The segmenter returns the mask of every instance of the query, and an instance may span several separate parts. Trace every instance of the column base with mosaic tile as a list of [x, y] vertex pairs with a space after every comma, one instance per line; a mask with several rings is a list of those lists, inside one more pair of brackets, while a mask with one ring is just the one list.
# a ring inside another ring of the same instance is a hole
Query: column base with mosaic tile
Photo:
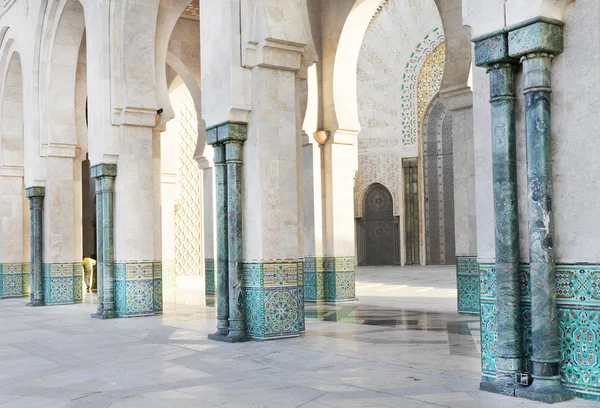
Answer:
[[215, 259], [213, 258], [205, 258], [205, 294], [210, 295], [216, 295], [216, 280]]
[[266, 340], [279, 339], [299, 336], [304, 330], [304, 313], [302, 260], [270, 260], [268, 261], [244, 262], [243, 267], [244, 278], [243, 283], [247, 333], [253, 340]]
[[459, 314], [467, 314], [476, 315], [480, 314], [479, 295], [480, 291], [479, 286], [480, 282], [479, 273], [479, 267], [476, 256], [457, 256], [457, 309]]
[[17, 298], [27, 296], [29, 295], [29, 263], [5, 263], [0, 265], [0, 299], [11, 298]]
[[162, 262], [117, 262], [114, 264], [115, 276], [115, 296], [116, 310], [118, 317], [131, 317], [148, 316], [162, 313], [163, 308], [162, 293]]
[[303, 263], [304, 281], [304, 300], [308, 302], [339, 302], [352, 301], [356, 300], [355, 285], [355, 259], [353, 255], [350, 257], [309, 257], [305, 258]]
[[83, 302], [83, 292], [82, 288], [83, 282], [83, 266], [81, 262], [74, 262], [72, 263], [47, 263], [43, 264], [43, 282], [44, 302], [46, 306], [55, 305], [63, 305]]
[[[578, 264], [557, 264], [556, 269], [558, 313], [559, 334], [562, 358], [559, 369], [562, 384], [576, 393], [579, 398], [600, 401], [600, 361], [597, 354], [600, 349], [600, 265]], [[493, 381], [496, 377], [497, 326], [496, 319], [496, 281], [494, 264], [480, 264], [480, 277], [481, 360], [483, 381]], [[530, 273], [528, 264], [521, 264], [521, 297], [525, 367], [530, 373], [532, 368], [531, 359], [532, 354], [531, 303]]]

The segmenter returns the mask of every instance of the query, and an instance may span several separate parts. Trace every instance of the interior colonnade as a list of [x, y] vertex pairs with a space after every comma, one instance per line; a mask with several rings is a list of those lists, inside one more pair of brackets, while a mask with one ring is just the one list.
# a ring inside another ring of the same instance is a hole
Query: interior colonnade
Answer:
[[[591, 107], [576, 99], [576, 91], [595, 101], [585, 84], [566, 85], [569, 68], [565, 58], [575, 59], [580, 77], [597, 77], [584, 69], [580, 22], [598, 31], [600, 27], [585, 11], [591, 2], [533, 0], [336, 0], [110, 1], [80, 0], [3, 1], [0, 17], [0, 188], [0, 297], [29, 297], [29, 306], [81, 303], [85, 276], [80, 259], [94, 255], [97, 260], [97, 319], [161, 314], [167, 289], [198, 286], [217, 299], [216, 332], [209, 338], [229, 342], [294, 338], [305, 331], [304, 302], [350, 302], [356, 300], [355, 265], [373, 259], [398, 264], [456, 263], [459, 311], [480, 316], [483, 390], [556, 403], [576, 395], [598, 399], [597, 382], [585, 383], [580, 373], [594, 369], [596, 296], [588, 291], [598, 263], [592, 207], [573, 213], [575, 195], [595, 199], [567, 165], [598, 167], [550, 129], [582, 143]], [[366, 238], [394, 243], [371, 259]], [[553, 91], [578, 109], [578, 121], [567, 120], [570, 110], [549, 94]]]

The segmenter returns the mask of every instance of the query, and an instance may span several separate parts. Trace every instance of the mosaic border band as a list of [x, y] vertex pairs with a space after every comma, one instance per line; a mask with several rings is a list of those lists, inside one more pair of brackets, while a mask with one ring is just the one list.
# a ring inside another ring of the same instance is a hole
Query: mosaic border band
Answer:
[[0, 265], [0, 299], [17, 298], [29, 296], [30, 267], [30, 263], [5, 263]]
[[480, 291], [479, 266], [476, 256], [456, 256], [457, 301], [457, 310], [459, 314], [479, 315], [480, 311], [480, 304], [479, 297]]
[[83, 266], [81, 262], [73, 262], [71, 263], [44, 263], [42, 275], [44, 299], [44, 304], [48, 306], [73, 304], [82, 302], [83, 298]]
[[247, 262], [243, 263], [243, 288], [247, 330], [249, 337], [258, 340], [264, 340], [279, 339], [299, 336], [305, 330], [303, 279], [303, 260], [275, 260], [277, 261]]
[[115, 288], [115, 297], [116, 309], [118, 317], [130, 317], [149, 316], [162, 313], [163, 309], [162, 276], [162, 262], [115, 262], [114, 266], [115, 280], [114, 284]]
[[355, 256], [350, 256], [346, 257], [305, 257], [303, 270], [304, 276], [304, 300], [308, 302], [335, 302], [352, 301], [356, 300], [355, 277]]
[[[556, 265], [559, 334], [560, 338], [562, 358], [560, 365], [561, 380], [564, 385], [576, 392], [577, 397], [600, 401], [600, 361], [598, 351], [600, 347], [600, 265], [563, 265]], [[480, 264], [480, 287], [481, 353], [482, 377], [484, 381], [495, 380], [496, 368], [495, 356], [497, 339], [495, 295], [496, 291], [495, 266], [491, 264]], [[528, 366], [530, 366], [531, 346], [531, 314], [529, 265], [521, 264], [521, 282], [524, 352]]]

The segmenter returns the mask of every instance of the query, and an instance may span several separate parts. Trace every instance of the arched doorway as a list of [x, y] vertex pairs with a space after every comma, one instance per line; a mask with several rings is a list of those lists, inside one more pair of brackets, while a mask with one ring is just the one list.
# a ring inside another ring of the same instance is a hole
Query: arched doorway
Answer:
[[454, 195], [453, 150], [452, 116], [438, 97], [431, 104], [424, 121], [423, 132], [423, 165], [425, 206], [424, 211], [426, 250], [426, 260], [428, 265], [456, 264], [455, 237]]
[[381, 265], [391, 265], [400, 264], [398, 218], [393, 215], [393, 197], [389, 190], [383, 185], [377, 183], [370, 186], [365, 195], [363, 205], [363, 217], [360, 223], [359, 250], [361, 260], [361, 264], [370, 266]]

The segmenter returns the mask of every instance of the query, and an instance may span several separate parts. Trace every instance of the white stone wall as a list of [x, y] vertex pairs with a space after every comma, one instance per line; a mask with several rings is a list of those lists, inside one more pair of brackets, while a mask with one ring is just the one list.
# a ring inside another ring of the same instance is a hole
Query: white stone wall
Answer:
[[442, 25], [439, 13], [434, 1], [389, 0], [374, 17], [364, 38], [358, 62], [358, 83], [357, 87], [359, 120], [361, 125], [358, 144], [358, 170], [355, 191], [355, 211], [357, 216], [361, 215], [362, 199], [368, 186], [377, 181], [389, 189], [394, 199], [394, 215], [401, 216], [402, 200], [402, 157], [419, 157], [419, 145], [415, 144], [407, 146], [402, 144], [402, 116], [401, 89], [406, 66], [415, 48], [431, 30]]
[[[599, 4], [592, 0], [580, 0], [567, 6], [564, 14], [565, 28], [565, 51], [554, 59], [552, 71], [553, 76], [552, 111], [552, 156], [554, 196], [553, 203], [555, 230], [554, 245], [557, 262], [564, 263], [586, 262], [600, 263], [600, 216], [600, 200], [595, 184], [600, 174], [600, 165], [597, 159], [600, 155], [600, 146], [596, 139], [600, 95], [597, 90], [600, 79], [600, 35]], [[485, 262], [493, 262], [495, 257], [491, 153], [491, 129], [489, 99], [489, 84], [485, 69], [475, 67], [473, 74], [477, 209], [478, 259]], [[524, 105], [522, 93], [522, 77], [519, 72], [517, 83], [517, 124], [519, 200], [521, 248], [521, 260], [528, 263], [527, 213], [526, 196], [527, 192]], [[524, 20], [531, 12], [527, 7], [527, 13], [519, 14]], [[514, 13], [511, 17], [514, 23], [520, 18]], [[552, 16], [563, 16], [554, 9]], [[519, 2], [513, 1], [511, 5], [517, 7]], [[478, 28], [478, 33], [483, 34], [482, 29]]]

